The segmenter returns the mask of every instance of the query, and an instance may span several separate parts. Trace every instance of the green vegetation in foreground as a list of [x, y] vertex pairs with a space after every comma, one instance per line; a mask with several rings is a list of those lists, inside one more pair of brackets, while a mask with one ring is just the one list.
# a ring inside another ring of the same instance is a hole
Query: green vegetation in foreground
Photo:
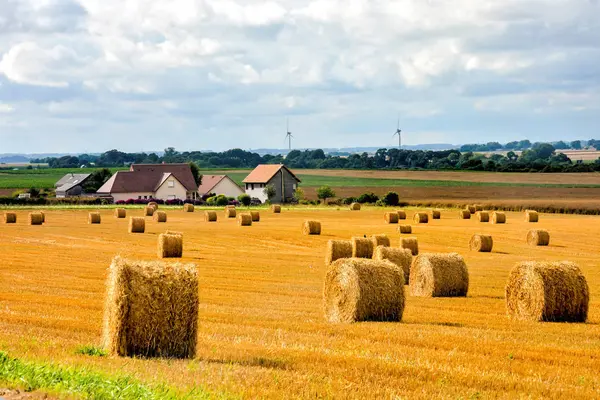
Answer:
[[200, 399], [208, 399], [212, 397], [206, 392], [196, 389], [189, 393], [181, 394], [173, 389], [163, 385], [155, 386], [146, 385], [126, 376], [118, 377], [113, 377], [81, 367], [67, 367], [54, 364], [27, 362], [11, 357], [5, 352], [0, 351], [0, 383], [30, 391], [40, 390], [93, 399], [173, 399], [185, 398]]
[[85, 345], [76, 349], [75, 353], [78, 354], [86, 355], [91, 356], [103, 357], [107, 355], [106, 351], [100, 348], [93, 346], [89, 345]]

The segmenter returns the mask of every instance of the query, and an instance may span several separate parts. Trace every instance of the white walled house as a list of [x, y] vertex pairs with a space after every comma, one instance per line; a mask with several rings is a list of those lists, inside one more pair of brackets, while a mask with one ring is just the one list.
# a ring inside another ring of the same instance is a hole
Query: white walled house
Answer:
[[253, 198], [257, 198], [263, 203], [268, 200], [267, 196], [264, 194], [264, 190], [267, 185], [271, 185], [275, 188], [276, 194], [270, 201], [274, 203], [283, 203], [291, 201], [300, 181], [284, 164], [263, 164], [256, 167], [244, 180], [245, 188], [245, 192]]
[[210, 193], [217, 195], [224, 195], [228, 197], [233, 197], [237, 199], [238, 195], [244, 194], [244, 190], [237, 185], [233, 180], [226, 175], [203, 175], [201, 184], [198, 188], [198, 193], [200, 197]]

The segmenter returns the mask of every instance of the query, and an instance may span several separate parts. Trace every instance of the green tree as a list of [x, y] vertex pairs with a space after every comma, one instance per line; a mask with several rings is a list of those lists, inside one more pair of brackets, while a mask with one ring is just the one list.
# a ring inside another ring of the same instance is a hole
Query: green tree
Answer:
[[328, 198], [332, 198], [336, 196], [335, 192], [331, 187], [327, 186], [321, 186], [317, 191], [317, 195], [319, 199], [323, 200], [324, 204]]
[[267, 197], [270, 202], [272, 198], [276, 196], [276, 191], [275, 186], [274, 186], [271, 184], [268, 185], [267, 184], [263, 190], [263, 192]]
[[188, 163], [191, 169], [191, 171], [197, 186], [201, 186], [203, 176], [204, 175], [200, 174], [200, 170], [198, 166], [195, 162], [190, 162]]
[[248, 206], [250, 206], [251, 202], [251, 197], [247, 194], [242, 194], [238, 196], [238, 201], [243, 205], [247, 207]]
[[29, 189], [29, 193], [32, 198], [37, 198], [40, 194], [40, 190], [34, 187], [33, 187]]
[[387, 193], [383, 197], [382, 201], [385, 205], [390, 206], [397, 206], [399, 203], [399, 197], [398, 193], [391, 191]]
[[575, 140], [570, 143], [570, 146], [572, 149], [579, 150], [582, 148], [582, 145], [580, 140]]
[[305, 197], [305, 193], [303, 189], [299, 187], [297, 187], [294, 192], [293, 196], [295, 200], [299, 201], [304, 199]]
[[106, 168], [102, 168], [104, 169], [95, 170], [86, 181], [84, 185], [83, 190], [87, 193], [94, 193], [111, 178], [112, 174], [110, 170]]

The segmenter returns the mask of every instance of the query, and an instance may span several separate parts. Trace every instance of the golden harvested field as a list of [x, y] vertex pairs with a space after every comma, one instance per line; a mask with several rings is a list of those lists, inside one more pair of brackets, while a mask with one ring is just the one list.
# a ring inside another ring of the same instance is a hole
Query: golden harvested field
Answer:
[[[18, 224], [0, 226], [0, 348], [19, 358], [85, 366], [116, 374], [126, 374], [150, 383], [164, 383], [187, 391], [196, 385], [217, 394], [225, 393], [246, 398], [600, 398], [600, 263], [599, 252], [600, 216], [541, 214], [539, 224], [526, 224], [522, 213], [507, 212], [507, 225], [482, 224], [474, 220], [459, 220], [457, 210], [442, 210], [442, 219], [413, 227], [422, 252], [458, 252], [464, 256], [471, 276], [468, 298], [415, 298], [408, 295], [402, 323], [360, 323], [349, 325], [325, 324], [322, 309], [322, 286], [326, 270], [323, 261], [327, 240], [366, 234], [387, 233], [398, 246], [397, 225], [384, 225], [382, 208], [366, 208], [359, 212], [330, 208], [284, 208], [279, 216], [261, 209], [261, 221], [250, 227], [240, 227], [220, 210], [218, 223], [204, 223], [202, 212], [188, 213], [168, 208], [168, 224], [159, 224], [147, 218], [146, 234], [127, 234], [128, 219], [113, 219], [111, 210], [102, 210], [102, 225], [87, 225], [87, 210], [48, 210], [44, 226], [26, 226], [26, 211], [18, 211]], [[76, 355], [75, 350], [79, 345], [100, 343], [105, 274], [115, 254], [133, 258], [156, 260], [157, 235], [167, 229], [184, 232], [184, 261], [198, 263], [201, 287], [199, 347], [196, 360], [152, 360]], [[505, 317], [504, 284], [514, 263], [526, 260], [572, 260], [579, 264], [589, 283], [591, 303], [587, 324], [513, 322]], [[468, 242], [473, 233], [493, 234], [493, 253], [469, 253]], [[548, 248], [527, 247], [525, 239], [528, 229], [548, 229], [552, 238]], [[301, 236], [301, 224], [306, 219], [322, 221], [322, 236]], [[142, 209], [128, 210], [128, 215], [142, 216]], [[415, 210], [408, 209], [409, 224]]]

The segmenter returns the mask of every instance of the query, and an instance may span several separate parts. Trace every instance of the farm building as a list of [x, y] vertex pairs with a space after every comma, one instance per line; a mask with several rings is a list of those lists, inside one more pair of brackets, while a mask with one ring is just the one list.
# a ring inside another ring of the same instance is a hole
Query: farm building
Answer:
[[283, 164], [263, 164], [256, 167], [243, 181], [245, 185], [245, 190], [247, 194], [264, 202], [269, 198], [263, 193], [266, 186], [271, 184], [275, 188], [276, 194], [270, 201], [274, 203], [284, 203], [292, 200], [295, 191], [301, 181]]
[[244, 194], [244, 190], [237, 185], [233, 180], [226, 175], [203, 175], [201, 184], [198, 188], [198, 194], [201, 196], [211, 193], [217, 195], [224, 195], [228, 197], [232, 197], [237, 198], [239, 195]]
[[56, 182], [55, 186], [56, 198], [62, 198], [76, 196], [80, 195], [84, 192], [83, 185], [88, 178], [89, 178], [91, 174], [77, 174], [69, 173], [62, 178]]
[[164, 200], [181, 199], [194, 199], [198, 197], [197, 186], [189, 165], [185, 164], [132, 164], [129, 171], [119, 171], [112, 176], [102, 187], [98, 189], [97, 194], [101, 196], [111, 196], [116, 201], [132, 199], [160, 199]]

